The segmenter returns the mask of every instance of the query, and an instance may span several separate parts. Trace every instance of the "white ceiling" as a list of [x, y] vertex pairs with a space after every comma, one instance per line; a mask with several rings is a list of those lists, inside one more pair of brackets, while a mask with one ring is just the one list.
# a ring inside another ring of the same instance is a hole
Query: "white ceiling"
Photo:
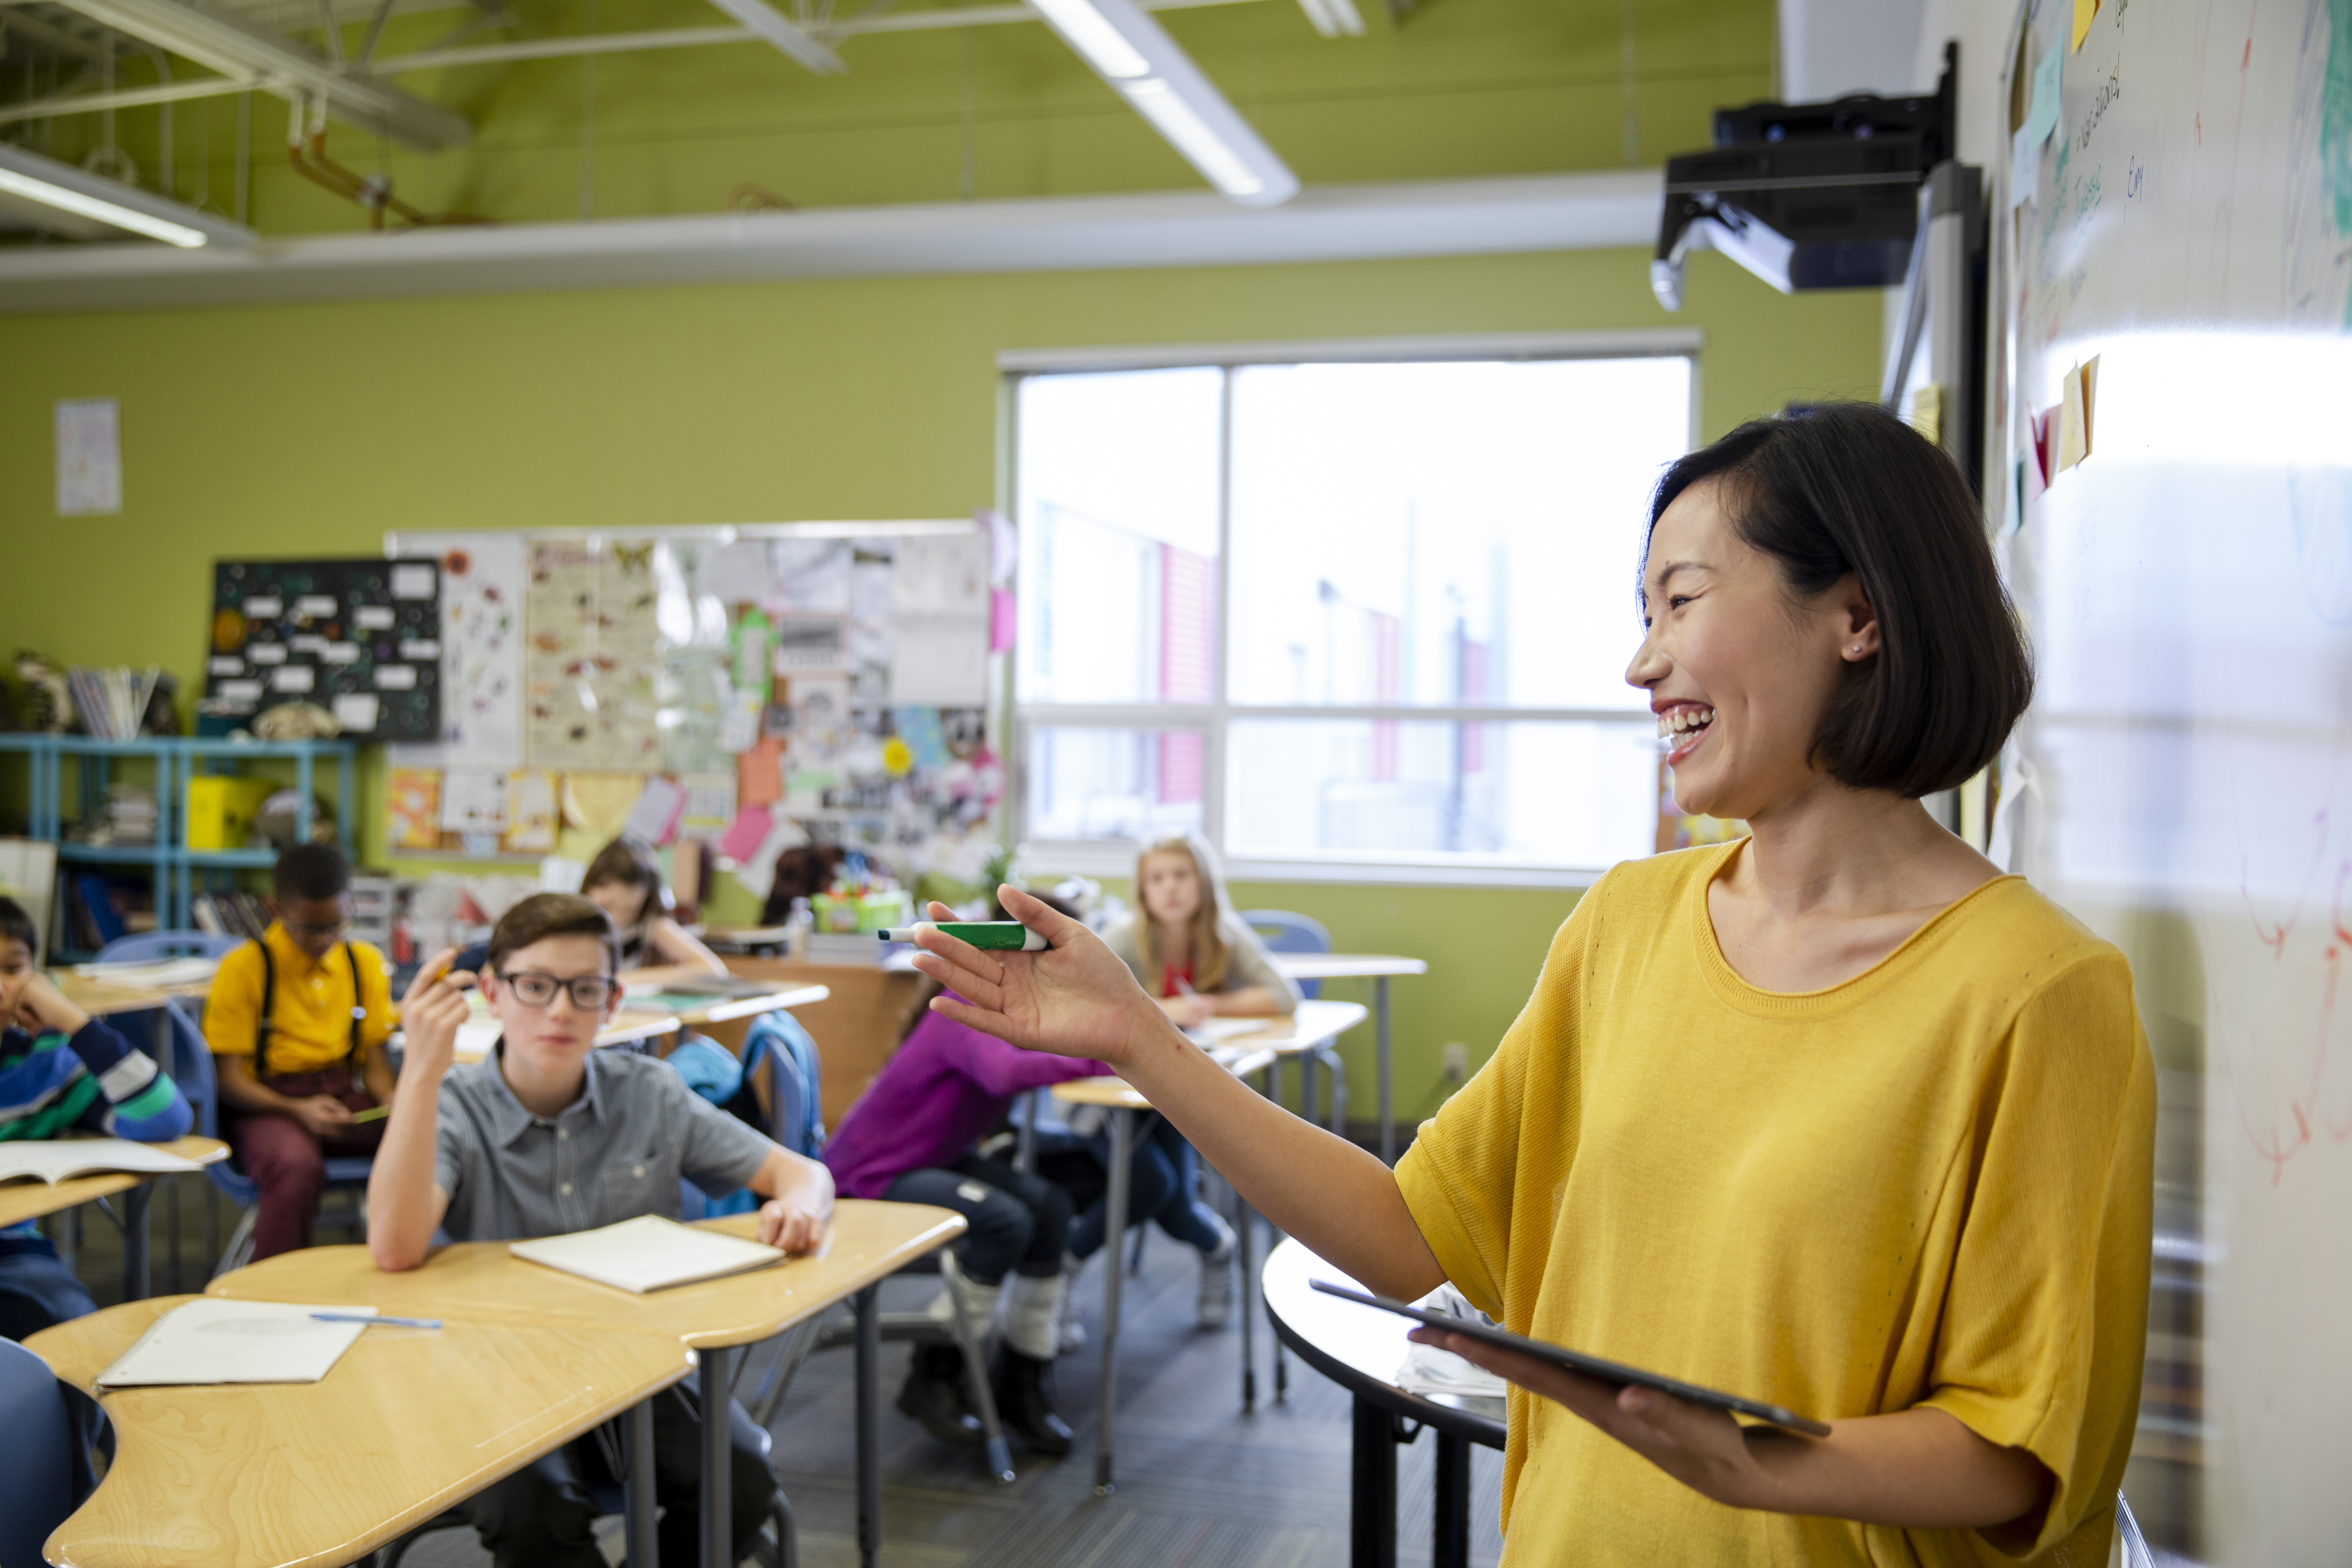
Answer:
[[1933, 55], [1918, 47], [1927, 0], [1779, 0], [1781, 101], [1817, 101], [1862, 91], [1893, 95], [1932, 91], [1935, 79], [1917, 79], [1921, 60]]

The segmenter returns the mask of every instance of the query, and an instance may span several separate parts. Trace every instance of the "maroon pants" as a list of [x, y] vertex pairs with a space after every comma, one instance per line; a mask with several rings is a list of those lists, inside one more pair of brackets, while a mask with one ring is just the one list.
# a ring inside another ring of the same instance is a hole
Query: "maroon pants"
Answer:
[[[350, 1126], [330, 1139], [319, 1140], [291, 1116], [274, 1112], [231, 1114], [227, 1135], [239, 1167], [259, 1188], [253, 1258], [257, 1260], [313, 1245], [317, 1208], [325, 1187], [325, 1157], [373, 1154], [380, 1142], [384, 1124], [381, 1120]], [[259, 1081], [289, 1099], [331, 1094], [355, 1111], [373, 1107], [377, 1101], [354, 1080], [347, 1065], [340, 1064], [320, 1072], [271, 1075]]]

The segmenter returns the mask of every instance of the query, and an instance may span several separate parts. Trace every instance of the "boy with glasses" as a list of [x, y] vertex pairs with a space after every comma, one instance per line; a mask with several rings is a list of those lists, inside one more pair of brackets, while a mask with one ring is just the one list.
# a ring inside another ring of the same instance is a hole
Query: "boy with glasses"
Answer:
[[[787, 1151], [697, 1095], [666, 1062], [622, 1050], [595, 1050], [594, 1037], [619, 1007], [617, 933], [604, 910], [583, 897], [545, 892], [520, 900], [497, 922], [479, 975], [452, 969], [456, 950], [446, 950], [424, 965], [403, 1004], [408, 1089], [394, 1109], [369, 1186], [369, 1247], [379, 1268], [404, 1271], [425, 1262], [437, 1227], [456, 1240], [514, 1240], [593, 1229], [648, 1215], [679, 1217], [681, 1179], [715, 1195], [747, 1186], [762, 1197], [758, 1238], [791, 1251], [821, 1242], [833, 1208], [833, 1180], [824, 1165]], [[615, 1479], [614, 1442], [591, 1432], [460, 1503], [499, 1568], [604, 1568], [593, 1535], [594, 1484]], [[661, 1563], [693, 1563], [698, 1538], [699, 1429], [704, 1392], [689, 1378], [684, 1399], [667, 1394], [655, 1402], [655, 1463]], [[730, 1399], [732, 1562], [751, 1546], [776, 1489], [767, 1436]], [[501, 1026], [500, 1041], [483, 1061], [452, 1068], [457, 1032], [468, 1016], [467, 991], [478, 983]]]
[[274, 872], [274, 921], [261, 940], [228, 953], [215, 973], [205, 1014], [205, 1036], [216, 1064], [225, 1133], [239, 1168], [258, 1188], [254, 1260], [312, 1244], [327, 1157], [373, 1153], [384, 1129], [381, 1117], [355, 1122], [354, 1114], [392, 1104], [395, 1083], [383, 1045], [394, 1026], [388, 967], [376, 947], [350, 939], [350, 868], [333, 846], [312, 844], [288, 849]]

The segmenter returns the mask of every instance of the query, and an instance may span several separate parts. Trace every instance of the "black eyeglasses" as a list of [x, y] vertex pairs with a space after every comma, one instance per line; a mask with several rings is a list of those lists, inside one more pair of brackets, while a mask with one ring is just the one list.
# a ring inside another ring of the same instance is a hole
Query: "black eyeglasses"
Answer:
[[583, 1012], [599, 1012], [617, 992], [620, 986], [614, 977], [604, 975], [579, 976], [566, 980], [540, 972], [517, 972], [499, 975], [522, 1004], [534, 1008], [551, 1007], [559, 990], [568, 992], [573, 1008]]
[[313, 937], [325, 940], [333, 940], [349, 930], [352, 922], [348, 918], [330, 922], [286, 921], [283, 927], [291, 937]]

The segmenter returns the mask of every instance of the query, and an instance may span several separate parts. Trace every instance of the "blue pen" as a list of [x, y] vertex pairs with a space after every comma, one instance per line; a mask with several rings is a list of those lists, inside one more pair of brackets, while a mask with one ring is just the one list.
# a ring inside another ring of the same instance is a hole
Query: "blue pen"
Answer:
[[395, 1326], [437, 1330], [443, 1327], [442, 1320], [328, 1311], [318, 1311], [310, 1314], [312, 1320], [333, 1322], [352, 1322], [365, 1325]]

